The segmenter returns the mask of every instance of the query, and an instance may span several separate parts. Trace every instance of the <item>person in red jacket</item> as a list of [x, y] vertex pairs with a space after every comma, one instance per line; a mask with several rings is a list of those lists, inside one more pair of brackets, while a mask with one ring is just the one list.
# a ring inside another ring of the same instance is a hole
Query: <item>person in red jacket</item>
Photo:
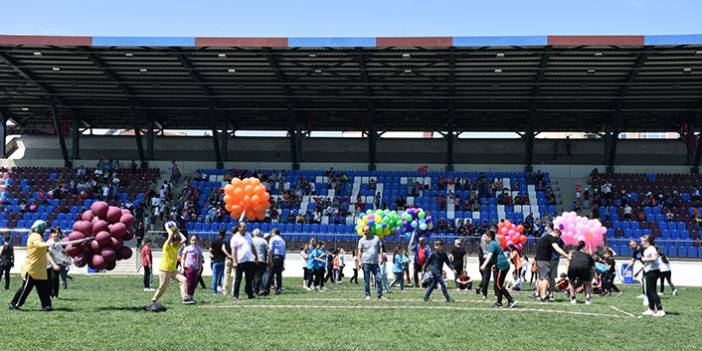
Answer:
[[143, 247], [141, 251], [141, 260], [144, 271], [144, 279], [143, 277], [144, 291], [149, 292], [155, 291], [152, 287], [152, 260], [151, 239], [146, 239], [144, 243]]

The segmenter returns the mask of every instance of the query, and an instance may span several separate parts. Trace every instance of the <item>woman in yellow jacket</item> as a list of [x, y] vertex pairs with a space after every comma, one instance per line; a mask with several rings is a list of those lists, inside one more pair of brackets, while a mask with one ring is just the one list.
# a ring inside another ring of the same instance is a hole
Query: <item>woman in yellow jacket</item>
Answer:
[[[50, 289], [47, 272], [47, 260], [48, 250], [51, 245], [43, 241], [43, 234], [46, 229], [46, 223], [42, 220], [36, 220], [31, 227], [26, 249], [26, 257], [21, 270], [21, 274], [23, 282], [20, 288], [16, 293], [9, 306], [9, 310], [19, 310], [34, 287], [36, 287], [41, 303], [43, 311], [52, 311], [50, 295]], [[83, 239], [73, 241], [57, 242], [52, 245], [58, 245], [65, 246], [69, 244], [79, 243], [91, 239]], [[59, 270], [58, 266], [54, 265], [53, 270]]]

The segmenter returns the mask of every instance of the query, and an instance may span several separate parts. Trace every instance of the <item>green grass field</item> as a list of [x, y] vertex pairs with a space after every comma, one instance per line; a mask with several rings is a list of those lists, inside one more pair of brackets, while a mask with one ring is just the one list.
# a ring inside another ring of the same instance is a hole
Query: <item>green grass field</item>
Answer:
[[[702, 344], [699, 339], [702, 322], [702, 308], [697, 300], [702, 289], [681, 287], [679, 296], [665, 295], [662, 300], [668, 316], [661, 318], [638, 318], [645, 308], [635, 296], [641, 293], [639, 287], [625, 288], [621, 297], [595, 297], [593, 305], [570, 305], [560, 295], [557, 303], [541, 304], [528, 298], [526, 292], [516, 294], [520, 306], [512, 310], [491, 308], [493, 300], [484, 301], [474, 294], [451, 293], [457, 302], [445, 303], [439, 290], [434, 292], [431, 303], [423, 303], [421, 290], [389, 293], [387, 301], [364, 301], [362, 286], [343, 284], [324, 292], [310, 292], [302, 290], [300, 279], [285, 279], [286, 289], [282, 296], [234, 302], [229, 298], [199, 289], [196, 294], [197, 305], [187, 306], [180, 304], [177, 287], [173, 284], [162, 302], [170, 309], [164, 313], [147, 313], [141, 309], [153, 293], [142, 292], [139, 276], [76, 276], [75, 280], [54, 304], [56, 311], [49, 313], [39, 311], [38, 297], [34, 291], [21, 311], [3, 310], [0, 325], [2, 332], [2, 350], [347, 350], [581, 350], [625, 350], [630, 349], [699, 350]], [[21, 282], [15, 275], [11, 290], [0, 292], [3, 303], [7, 304]]]

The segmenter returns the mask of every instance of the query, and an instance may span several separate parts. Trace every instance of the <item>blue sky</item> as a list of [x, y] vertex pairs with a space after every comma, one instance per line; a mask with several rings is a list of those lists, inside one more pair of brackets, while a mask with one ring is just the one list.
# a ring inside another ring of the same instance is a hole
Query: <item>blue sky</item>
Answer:
[[702, 1], [698, 0], [502, 0], [464, 1], [366, 0], [317, 0], [259, 1], [190, 0], [186, 1], [144, 0], [105, 1], [101, 0], [20, 0], [16, 1], [3, 1], [0, 34], [83, 35], [106, 36], [320, 36], [324, 37], [345, 36], [480, 36], [570, 34], [702, 34]]

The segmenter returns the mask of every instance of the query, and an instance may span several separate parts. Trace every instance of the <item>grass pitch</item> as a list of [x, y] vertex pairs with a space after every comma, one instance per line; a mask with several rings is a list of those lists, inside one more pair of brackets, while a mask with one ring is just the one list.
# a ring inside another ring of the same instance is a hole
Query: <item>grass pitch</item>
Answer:
[[[34, 291], [21, 311], [2, 310], [0, 320], [3, 350], [333, 350], [579, 350], [587, 349], [604, 350], [699, 350], [702, 346], [698, 337], [702, 319], [702, 309], [698, 301], [702, 289], [681, 287], [679, 296], [670, 296], [670, 291], [661, 299], [668, 315], [662, 318], [638, 317], [645, 308], [636, 296], [640, 294], [640, 286], [626, 287], [621, 297], [594, 297], [594, 305], [586, 306], [582, 302], [573, 306], [560, 295], [556, 303], [542, 304], [526, 296], [532, 292], [514, 293], [520, 304], [514, 309], [492, 309], [492, 291], [486, 301], [475, 295], [449, 291], [457, 302], [445, 303], [439, 290], [433, 293], [431, 303], [421, 301], [423, 291], [415, 289], [387, 294], [388, 301], [365, 301], [362, 286], [344, 283], [323, 292], [309, 292], [302, 289], [300, 279], [286, 279], [284, 295], [234, 302], [229, 298], [198, 288], [195, 298], [199, 303], [189, 306], [181, 305], [177, 287], [173, 283], [161, 301], [170, 309], [163, 313], [147, 313], [142, 309], [153, 293], [142, 292], [140, 276], [76, 276], [68, 290], [62, 290], [60, 299], [54, 301], [55, 312], [41, 313], [37, 295]], [[19, 277], [14, 276], [11, 290], [0, 290], [0, 299], [7, 305], [20, 284]]]

